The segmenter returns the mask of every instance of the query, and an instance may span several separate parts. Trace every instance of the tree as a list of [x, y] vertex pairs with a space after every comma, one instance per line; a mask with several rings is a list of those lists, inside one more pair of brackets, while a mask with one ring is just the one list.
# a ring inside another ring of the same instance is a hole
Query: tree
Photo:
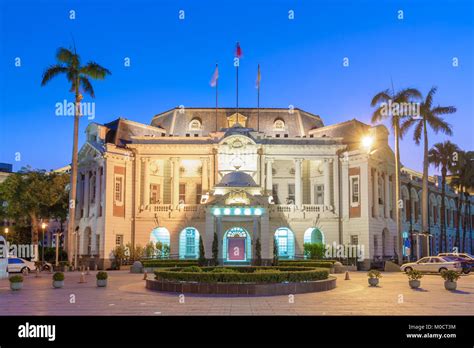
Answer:
[[[371, 119], [372, 124], [380, 123], [385, 119], [389, 120], [392, 129], [394, 133], [395, 147], [395, 188], [396, 210], [396, 218], [398, 241], [399, 246], [398, 251], [398, 261], [400, 265], [403, 261], [403, 240], [401, 227], [399, 203], [400, 199], [400, 157], [399, 142], [404, 134], [401, 129], [400, 124], [401, 116], [397, 113], [393, 113], [390, 107], [389, 112], [385, 112], [387, 108], [387, 104], [391, 103], [395, 105], [403, 105], [421, 97], [421, 93], [416, 89], [408, 88], [397, 91], [396, 94], [392, 87], [392, 92], [388, 89], [376, 94], [371, 101], [371, 106], [378, 106], [374, 112]], [[407, 117], [414, 116], [410, 114], [406, 114]]]
[[433, 97], [437, 90], [437, 87], [432, 87], [424, 100], [420, 105], [420, 116], [406, 119], [401, 126], [401, 132], [404, 133], [414, 125], [414, 133], [413, 138], [416, 144], [419, 145], [423, 136], [424, 151], [423, 162], [422, 195], [422, 232], [426, 233], [429, 231], [428, 210], [428, 197], [429, 193], [428, 182], [428, 167], [429, 163], [428, 158], [429, 149], [428, 134], [428, 125], [437, 135], [440, 131], [448, 135], [452, 135], [452, 131], [451, 127], [440, 115], [450, 114], [456, 112], [456, 108], [452, 106], [439, 106], [433, 107]]
[[[65, 215], [64, 209], [67, 204], [67, 182], [70, 180], [68, 174], [51, 172], [47, 172], [43, 170], [33, 170], [30, 168], [22, 168], [19, 172], [11, 174], [7, 178], [0, 186], [0, 196], [5, 204], [2, 214], [7, 218], [16, 222], [19, 227], [28, 225], [31, 232], [31, 241], [34, 246], [36, 259], [38, 256], [38, 239], [41, 222], [56, 218]], [[18, 228], [16, 232], [23, 230], [22, 228]]]
[[256, 239], [255, 248], [255, 265], [260, 266], [261, 266], [262, 262], [261, 251], [261, 243], [259, 238]]
[[447, 251], [446, 219], [446, 209], [445, 205], [446, 187], [446, 181], [447, 173], [452, 171], [459, 155], [459, 147], [449, 141], [445, 141], [444, 143], [437, 143], [429, 150], [428, 157], [429, 163], [433, 164], [437, 169], [441, 169], [441, 174], [442, 180], [441, 184], [442, 188], [441, 213], [441, 226], [439, 239], [440, 251], [441, 252]]
[[278, 243], [277, 238], [274, 238], [273, 249], [273, 260], [272, 264], [273, 266], [277, 266], [278, 264], [278, 256], [279, 252], [278, 247]]
[[81, 102], [83, 98], [83, 93], [87, 94], [94, 98], [95, 94], [90, 79], [103, 79], [112, 73], [109, 70], [92, 61], [89, 62], [85, 65], [81, 65], [81, 60], [74, 47], [74, 52], [68, 49], [62, 47], [57, 50], [56, 57], [57, 63], [52, 65], [45, 70], [42, 77], [41, 86], [44, 86], [55, 77], [59, 75], [64, 74], [70, 84], [70, 90], [75, 96], [74, 128], [73, 133], [73, 143], [71, 173], [71, 187], [69, 199], [69, 213], [68, 236], [72, 236], [74, 232], [75, 210], [76, 202], [77, 180], [78, 150], [78, 139], [79, 121], [81, 114]]
[[218, 238], [217, 233], [214, 233], [213, 241], [212, 246], [212, 255], [214, 267], [218, 265], [218, 255], [219, 251], [218, 244]]
[[201, 236], [199, 236], [199, 255], [198, 262], [200, 266], [201, 266], [205, 265], [206, 261], [205, 255], [205, 251], [203, 241]]
[[[458, 155], [458, 160], [453, 169], [453, 177], [450, 183], [452, 187], [458, 192], [457, 207], [457, 213], [456, 244], [457, 248], [462, 247], [462, 251], [466, 251], [466, 242], [467, 230], [471, 230], [471, 244], [472, 242], [472, 230], [470, 214], [471, 214], [470, 210], [469, 191], [474, 189], [474, 151], [467, 151], [469, 152], [460, 151]], [[460, 240], [460, 229], [463, 224], [464, 226], [463, 241], [462, 246]], [[464, 206], [464, 219], [462, 219], [462, 210]]]
[[310, 259], [320, 259], [324, 258], [326, 251], [326, 246], [322, 243], [304, 243], [304, 254]]

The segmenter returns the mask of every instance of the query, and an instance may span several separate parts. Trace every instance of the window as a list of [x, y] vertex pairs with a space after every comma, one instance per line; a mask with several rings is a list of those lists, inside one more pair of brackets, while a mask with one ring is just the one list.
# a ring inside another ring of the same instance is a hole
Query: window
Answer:
[[423, 258], [419, 261], [417, 262], [420, 263], [428, 263], [430, 259], [429, 257], [425, 257]]
[[295, 184], [288, 184], [288, 193], [287, 204], [294, 204], [295, 200]]
[[357, 176], [350, 176], [350, 188], [351, 202], [351, 206], [354, 207], [359, 206], [360, 202], [360, 196], [359, 179], [359, 175], [355, 175]]
[[99, 202], [98, 200], [99, 208], [99, 217], [102, 216], [102, 189], [103, 171], [103, 167], [100, 167], [99, 172], [99, 189], [98, 187], [99, 193]]
[[272, 194], [274, 201], [275, 204], [280, 204], [278, 196], [278, 184], [273, 184], [272, 187]]
[[116, 235], [116, 246], [123, 246], [123, 235]]
[[195, 241], [195, 229], [186, 229], [186, 255], [190, 255], [194, 256], [196, 254]]
[[419, 201], [415, 201], [414, 204], [414, 220], [416, 223], [419, 219]]
[[123, 205], [123, 183], [124, 179], [123, 175], [115, 175], [114, 182], [114, 201], [115, 205], [119, 205], [119, 206]]
[[89, 176], [89, 181], [90, 191], [89, 189], [90, 200], [91, 204], [95, 203], [96, 187], [96, 177], [94, 174], [90, 173]]
[[351, 235], [350, 240], [350, 244], [353, 245], [358, 245], [358, 236], [356, 235]]
[[149, 203], [152, 204], [160, 204], [160, 185], [158, 184], [150, 184], [150, 198]]
[[275, 242], [277, 243], [278, 255], [279, 258], [293, 259], [295, 255], [294, 236], [293, 232], [289, 229], [285, 227], [281, 227], [276, 230], [275, 235]]
[[189, 130], [196, 131], [201, 130], [202, 124], [200, 120], [201, 119], [196, 118], [194, 120], [193, 118], [189, 124]]
[[324, 204], [324, 185], [315, 185], [314, 189], [314, 204], [320, 205]]
[[202, 197], [202, 184], [196, 184], [196, 204], [200, 204]]
[[186, 204], [186, 184], [184, 183], [180, 183], [179, 186], [179, 199], [180, 203]]
[[96, 235], [96, 247], [95, 252], [98, 254], [100, 254], [100, 235]]
[[276, 119], [274, 122], [274, 131], [284, 131], [285, 129], [285, 122], [281, 119]]

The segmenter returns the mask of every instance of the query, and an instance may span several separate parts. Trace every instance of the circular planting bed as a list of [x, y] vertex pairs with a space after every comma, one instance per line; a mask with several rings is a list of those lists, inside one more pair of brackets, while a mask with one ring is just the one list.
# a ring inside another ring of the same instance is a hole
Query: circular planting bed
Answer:
[[286, 266], [276, 267], [252, 267], [248, 266], [236, 267], [202, 267], [193, 266], [189, 267], [179, 267], [162, 269], [155, 271], [155, 280], [146, 280], [146, 288], [151, 290], [168, 292], [227, 295], [258, 295], [262, 296], [295, 294], [330, 290], [336, 287], [336, 278], [330, 277], [327, 269], [311, 267], [290, 267]]

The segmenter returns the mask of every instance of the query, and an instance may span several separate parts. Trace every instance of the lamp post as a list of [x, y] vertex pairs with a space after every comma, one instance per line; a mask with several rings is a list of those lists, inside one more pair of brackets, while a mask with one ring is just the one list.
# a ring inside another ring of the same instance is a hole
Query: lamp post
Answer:
[[43, 222], [41, 226], [43, 232], [42, 245], [42, 267], [44, 267], [44, 250], [45, 234], [45, 229], [47, 226], [47, 224]]
[[9, 228], [7, 227], [4, 228], [5, 238], [8, 243], [8, 238]]
[[59, 265], [59, 238], [62, 234], [58, 229], [55, 234], [56, 246], [56, 251], [55, 266], [58, 267]]

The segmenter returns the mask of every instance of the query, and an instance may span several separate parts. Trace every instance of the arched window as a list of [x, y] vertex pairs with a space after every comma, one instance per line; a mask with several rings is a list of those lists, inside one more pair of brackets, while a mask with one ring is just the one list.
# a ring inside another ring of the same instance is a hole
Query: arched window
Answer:
[[189, 124], [189, 130], [196, 131], [201, 130], [202, 126], [202, 123], [200, 119], [199, 118], [195, 118], [191, 120]]
[[295, 251], [294, 234], [289, 228], [283, 227], [277, 229], [275, 233], [275, 240], [277, 244], [278, 250], [278, 257], [284, 259], [293, 259], [295, 255]]
[[311, 227], [306, 230], [304, 234], [304, 243], [314, 243], [323, 244], [324, 242], [324, 236], [320, 229]]
[[168, 230], [164, 227], [157, 227], [151, 232], [150, 237], [150, 242], [154, 243], [155, 249], [155, 255], [159, 258], [168, 258], [170, 254], [170, 234]]
[[284, 131], [285, 129], [285, 122], [281, 119], [276, 119], [274, 122], [273, 129], [274, 127], [274, 131]]
[[180, 232], [179, 241], [179, 259], [197, 259], [199, 256], [199, 238], [200, 236], [198, 230], [193, 227], [187, 227]]

